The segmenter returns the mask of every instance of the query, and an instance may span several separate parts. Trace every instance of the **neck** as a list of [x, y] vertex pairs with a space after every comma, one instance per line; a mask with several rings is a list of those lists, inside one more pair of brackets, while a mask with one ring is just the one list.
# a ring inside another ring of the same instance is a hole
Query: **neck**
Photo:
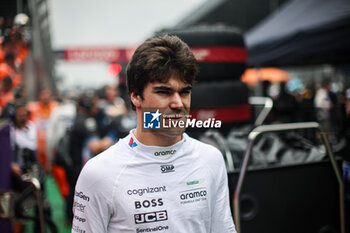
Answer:
[[161, 147], [169, 146], [173, 145], [182, 140], [182, 134], [180, 135], [175, 135], [167, 134], [167, 132], [164, 132], [163, 129], [159, 129], [147, 130], [143, 129], [143, 114], [141, 110], [135, 112], [137, 112], [137, 126], [134, 132], [134, 134], [138, 141], [145, 145], [150, 146], [163, 146]]
[[153, 132], [157, 130], [144, 132], [142, 128], [138, 126], [134, 132], [134, 134], [138, 141], [145, 145], [150, 146], [169, 146], [173, 145], [182, 140], [182, 135], [178, 136], [169, 136], [164, 134]]
[[17, 123], [15, 124], [16, 128], [21, 129], [26, 129], [27, 127], [26, 123]]

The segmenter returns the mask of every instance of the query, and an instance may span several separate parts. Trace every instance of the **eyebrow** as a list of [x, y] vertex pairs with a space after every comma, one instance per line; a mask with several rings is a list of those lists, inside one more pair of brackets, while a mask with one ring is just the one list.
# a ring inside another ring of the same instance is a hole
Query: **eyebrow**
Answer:
[[[153, 90], [158, 91], [163, 91], [174, 92], [175, 90], [176, 89], [166, 86], [155, 86], [154, 88], [153, 86]], [[190, 86], [187, 86], [179, 90], [179, 92], [183, 92], [192, 90], [192, 86], [188, 85]]]

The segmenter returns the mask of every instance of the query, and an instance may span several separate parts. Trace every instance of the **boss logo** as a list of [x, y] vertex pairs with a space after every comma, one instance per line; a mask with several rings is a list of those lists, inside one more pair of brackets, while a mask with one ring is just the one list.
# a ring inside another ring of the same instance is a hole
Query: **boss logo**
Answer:
[[158, 198], [160, 199], [145, 200], [141, 202], [142, 201], [135, 201], [135, 209], [146, 208], [159, 206], [163, 206], [163, 203], [162, 198]]
[[164, 221], [168, 220], [167, 211], [165, 210], [161, 210], [163, 211], [151, 212], [147, 213], [137, 214], [134, 215], [135, 223], [136, 224], [148, 223], [155, 222]]
[[174, 165], [170, 164], [171, 165], [163, 165], [159, 166], [161, 167], [161, 172], [164, 173], [174, 172], [175, 170], [174, 169]]

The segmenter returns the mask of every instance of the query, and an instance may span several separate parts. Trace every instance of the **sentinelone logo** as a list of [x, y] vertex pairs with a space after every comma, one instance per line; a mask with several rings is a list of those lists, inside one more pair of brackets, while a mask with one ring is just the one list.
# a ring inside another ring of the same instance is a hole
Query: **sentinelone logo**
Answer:
[[178, 114], [163, 116], [162, 121], [161, 119], [162, 113], [161, 113], [158, 108], [157, 111], [144, 111], [143, 114], [143, 128], [146, 129], [156, 129], [176, 127], [185, 128], [220, 128], [222, 123], [220, 120], [216, 120], [215, 118], [209, 118], [206, 120], [198, 120], [194, 118], [192, 119], [191, 120], [189, 115], [184, 115]]

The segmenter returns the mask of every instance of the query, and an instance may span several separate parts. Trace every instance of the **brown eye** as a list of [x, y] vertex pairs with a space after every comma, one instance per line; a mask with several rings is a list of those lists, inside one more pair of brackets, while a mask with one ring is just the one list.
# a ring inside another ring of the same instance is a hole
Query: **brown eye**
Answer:
[[191, 90], [183, 90], [185, 91], [180, 91], [179, 94], [183, 96], [189, 95], [191, 92]]
[[169, 94], [171, 92], [167, 91], [156, 91], [157, 94]]

